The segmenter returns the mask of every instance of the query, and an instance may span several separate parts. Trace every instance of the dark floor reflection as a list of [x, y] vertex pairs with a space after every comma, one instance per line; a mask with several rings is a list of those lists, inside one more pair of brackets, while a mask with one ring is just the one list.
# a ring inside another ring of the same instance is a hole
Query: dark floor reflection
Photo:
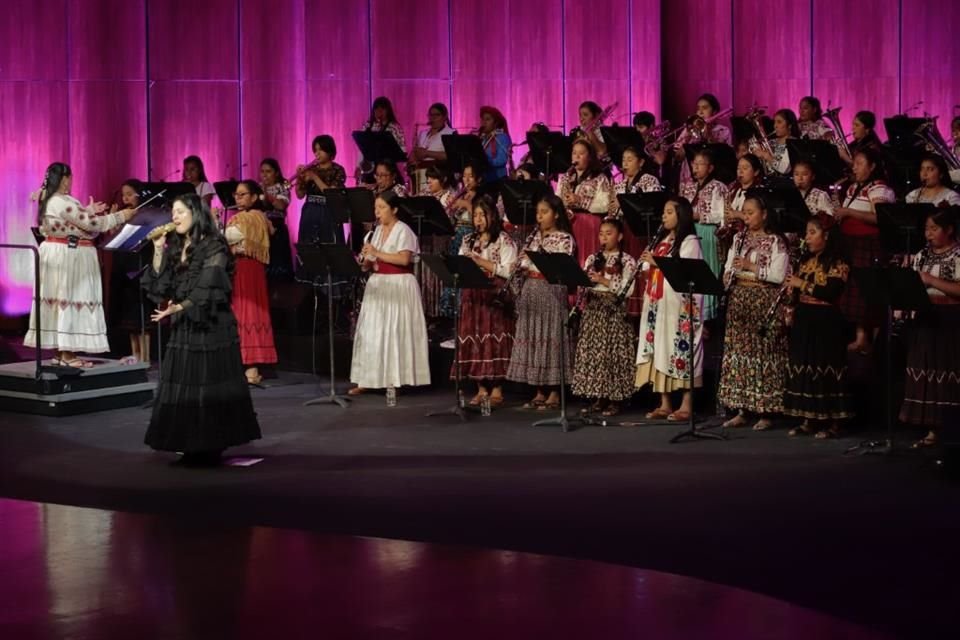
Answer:
[[5, 540], [0, 555], [0, 638], [181, 638], [541, 638], [876, 638], [876, 634], [818, 613], [752, 593], [664, 573], [527, 554], [326, 535], [279, 529], [218, 526], [169, 517], [128, 514], [0, 499], [0, 522]]

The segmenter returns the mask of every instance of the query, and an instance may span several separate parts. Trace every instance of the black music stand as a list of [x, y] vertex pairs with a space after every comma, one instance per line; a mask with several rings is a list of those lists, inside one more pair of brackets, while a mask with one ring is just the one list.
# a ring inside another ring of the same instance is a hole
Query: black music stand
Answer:
[[617, 198], [628, 226], [633, 234], [638, 237], [646, 237], [649, 241], [652, 237], [652, 220], [662, 217], [665, 204], [670, 196], [668, 192], [648, 192], [642, 193], [617, 194]]
[[736, 170], [737, 160], [734, 148], [724, 143], [710, 143], [700, 142], [683, 145], [685, 159], [690, 167], [692, 174], [692, 162], [695, 155], [701, 151], [707, 150], [712, 154], [715, 178], [727, 185], [736, 179]]
[[905, 115], [898, 115], [883, 119], [888, 138], [887, 144], [895, 151], [904, 151], [911, 150], [921, 145], [921, 139], [916, 135], [916, 131], [925, 123], [927, 122], [927, 118], [914, 117], [909, 117]]
[[139, 195], [141, 203], [152, 198], [162, 199], [162, 203], [168, 206], [178, 197], [183, 195], [196, 194], [196, 189], [190, 182], [150, 182], [142, 183]]
[[[710, 295], [723, 295], [724, 289], [719, 279], [715, 276], [707, 263], [701, 259], [657, 257], [657, 268], [661, 270], [666, 280], [676, 292], [682, 292], [691, 311], [693, 307], [695, 294]], [[726, 440], [726, 435], [710, 433], [695, 427], [695, 364], [694, 360], [695, 344], [695, 322], [689, 322], [689, 344], [687, 360], [687, 368], [690, 378], [691, 410], [687, 429], [671, 438], [670, 443], [676, 443], [686, 438]]]
[[354, 277], [360, 274], [360, 269], [350, 248], [341, 244], [296, 244], [297, 256], [305, 272], [312, 277], [311, 285], [314, 289], [314, 324], [312, 334], [312, 357], [313, 375], [317, 376], [316, 365], [316, 326], [318, 314], [318, 292], [320, 276], [325, 273], [325, 285], [327, 289], [330, 380], [330, 394], [303, 402], [303, 407], [319, 404], [336, 404], [345, 409], [350, 398], [336, 394], [335, 381], [334, 328], [333, 313], [333, 274], [343, 277]]
[[544, 197], [552, 193], [548, 183], [538, 180], [518, 180], [509, 179], [501, 181], [501, 196], [503, 200], [505, 213], [515, 226], [524, 229], [531, 225], [531, 213], [535, 217], [536, 204]]
[[600, 131], [607, 148], [607, 152], [613, 164], [622, 170], [622, 158], [624, 150], [633, 147], [642, 157], [646, 157], [645, 147], [646, 143], [642, 135], [634, 127], [606, 126], [601, 126]]
[[322, 194], [326, 199], [326, 205], [333, 218], [333, 225], [343, 225], [349, 222], [350, 226], [351, 245], [355, 253], [359, 253], [362, 247], [364, 234], [358, 232], [362, 230], [364, 223], [373, 223], [375, 219], [374, 212], [374, 196], [372, 191], [365, 187], [324, 189]]
[[795, 166], [797, 162], [806, 161], [813, 165], [818, 184], [822, 186], [833, 184], [845, 176], [847, 165], [839, 155], [837, 147], [831, 140], [788, 139], [786, 142], [791, 166]]
[[571, 165], [572, 145], [573, 140], [561, 132], [553, 131], [545, 132], [526, 132], [526, 139], [531, 156], [531, 160], [539, 173], [545, 176], [548, 180], [554, 175], [565, 173]]
[[[568, 291], [580, 287], [592, 288], [594, 284], [581, 268], [575, 257], [562, 253], [529, 252], [526, 254], [550, 284], [561, 284], [566, 286]], [[564, 317], [562, 329], [562, 338], [560, 342], [560, 415], [556, 418], [547, 419], [534, 422], [532, 426], [560, 426], [564, 432], [569, 432], [569, 423], [566, 415], [565, 366], [569, 322], [569, 317]]]
[[922, 282], [919, 273], [910, 268], [877, 266], [853, 269], [853, 275], [862, 289], [868, 305], [886, 308], [886, 395], [888, 402], [886, 409], [887, 432], [885, 441], [864, 441], [848, 450], [847, 453], [863, 449], [863, 453], [871, 453], [888, 455], [895, 453], [894, 427], [896, 407], [888, 405], [893, 398], [892, 330], [894, 310], [918, 312], [922, 313], [929, 310], [932, 305], [925, 286]]
[[389, 131], [366, 131], [360, 130], [352, 132], [351, 136], [361, 153], [363, 160], [375, 164], [384, 160], [389, 160], [395, 163], [406, 162], [406, 155], [393, 136]]
[[[453, 256], [423, 255], [422, 260], [438, 277], [444, 285], [454, 289], [458, 300], [460, 289], [489, 289], [493, 286], [490, 280], [479, 266], [469, 256], [459, 255]], [[454, 343], [455, 393], [455, 404], [448, 410], [427, 413], [427, 417], [443, 415], [456, 415], [462, 420], [466, 420], [466, 412], [462, 401], [461, 388], [460, 331], [460, 303], [454, 305], [454, 315], [455, 337]]]
[[240, 183], [236, 180], [227, 180], [213, 183], [214, 190], [224, 210], [237, 206], [236, 205], [234, 194]]
[[767, 207], [768, 211], [771, 215], [774, 228], [781, 233], [793, 233], [802, 236], [805, 232], [807, 221], [811, 218], [811, 213], [798, 189], [793, 184], [771, 187], [760, 187], [748, 189], [747, 197], [760, 196]]
[[489, 168], [489, 162], [480, 137], [476, 135], [455, 133], [442, 135], [441, 139], [447, 158], [447, 167], [451, 174], [462, 174], [465, 166], [469, 164], [474, 166], [482, 177]]
[[924, 225], [926, 217], [929, 213], [936, 210], [935, 205], [928, 203], [913, 203], [909, 204], [895, 203], [879, 203], [875, 205], [880, 236], [881, 244], [885, 252], [892, 255], [916, 253], [925, 246]]

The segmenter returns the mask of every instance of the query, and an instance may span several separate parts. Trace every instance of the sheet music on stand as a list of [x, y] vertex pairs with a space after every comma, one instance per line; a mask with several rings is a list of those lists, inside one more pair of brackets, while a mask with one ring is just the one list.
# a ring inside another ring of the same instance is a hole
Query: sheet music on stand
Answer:
[[142, 247], [148, 234], [154, 229], [171, 222], [170, 211], [157, 207], [150, 207], [139, 210], [103, 248], [112, 251], [136, 252]]

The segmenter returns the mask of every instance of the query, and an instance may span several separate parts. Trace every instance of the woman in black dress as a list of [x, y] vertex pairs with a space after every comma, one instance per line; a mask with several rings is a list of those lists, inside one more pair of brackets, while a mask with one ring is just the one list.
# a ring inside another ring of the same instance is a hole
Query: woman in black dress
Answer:
[[155, 322], [171, 316], [171, 333], [164, 356], [157, 396], [145, 441], [153, 449], [184, 453], [179, 462], [187, 465], [216, 465], [224, 449], [260, 438], [260, 431], [244, 376], [236, 319], [231, 310], [231, 280], [233, 260], [225, 240], [217, 230], [208, 208], [198, 196], [190, 194], [178, 198], [173, 202], [172, 215], [175, 232], [155, 239], [152, 264], [144, 273], [142, 282], [148, 296], [160, 306], [150, 317]]

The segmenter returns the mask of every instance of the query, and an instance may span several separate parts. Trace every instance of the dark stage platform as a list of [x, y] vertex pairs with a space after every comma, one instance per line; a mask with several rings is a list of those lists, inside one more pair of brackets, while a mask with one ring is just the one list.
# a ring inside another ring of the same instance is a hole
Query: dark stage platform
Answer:
[[192, 523], [160, 517], [0, 499], [0, 516], [8, 543], [0, 553], [0, 602], [0, 634], [15, 639], [193, 638], [220, 639], [407, 638], [421, 640], [492, 638], [574, 638], [686, 640], [693, 638], [865, 640], [879, 637], [871, 630], [762, 595], [672, 574], [548, 556], [381, 539], [346, 537], [262, 527]]
[[[145, 410], [125, 409], [66, 418], [0, 414], [0, 496], [175, 516], [185, 526], [262, 525], [540, 553], [603, 561], [693, 577], [758, 592], [904, 638], [942, 637], [951, 627], [960, 566], [956, 540], [960, 532], [960, 488], [939, 481], [928, 458], [904, 454], [891, 458], [843, 456], [844, 450], [870, 433], [837, 440], [788, 439], [784, 427], [764, 433], [734, 430], [729, 440], [667, 444], [679, 426], [586, 427], [564, 434], [558, 429], [529, 426], [546, 414], [505, 407], [488, 418], [423, 417], [427, 411], [448, 408], [452, 397], [445, 391], [401, 392], [397, 408], [386, 408], [382, 394], [360, 396], [349, 409], [326, 406], [302, 407], [303, 401], [326, 392], [308, 379], [285, 373], [267, 389], [252, 391], [265, 438], [232, 453], [265, 458], [256, 466], [198, 470], [169, 467], [170, 456], [153, 453], [141, 445], [148, 416]], [[705, 612], [695, 610], [668, 614], [694, 617]], [[639, 411], [622, 419], [636, 421]]]

